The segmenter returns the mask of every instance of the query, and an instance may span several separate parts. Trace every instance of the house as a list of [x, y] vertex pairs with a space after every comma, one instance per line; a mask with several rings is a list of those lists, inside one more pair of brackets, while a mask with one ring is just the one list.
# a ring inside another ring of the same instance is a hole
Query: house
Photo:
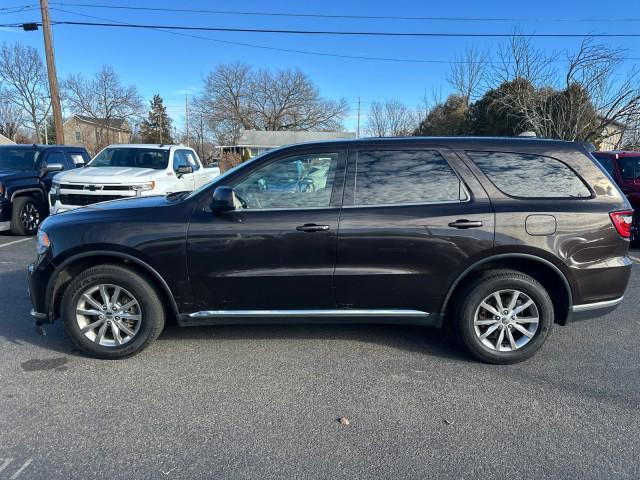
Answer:
[[66, 144], [73, 145], [83, 146], [93, 155], [109, 144], [126, 143], [130, 142], [131, 131], [125, 119], [114, 119], [94, 118], [75, 114], [66, 120], [63, 125]]
[[232, 152], [239, 153], [245, 160], [271, 149], [286, 145], [307, 142], [337, 139], [356, 138], [355, 132], [330, 132], [308, 131], [273, 131], [243, 130], [239, 140], [234, 146], [219, 146], [222, 153]]
[[15, 144], [15, 142], [0, 133], [0, 145], [4, 145]]
[[599, 146], [599, 150], [604, 151], [613, 151], [621, 148], [625, 129], [625, 125], [615, 121], [614, 121], [605, 126], [601, 135], [601, 140]]

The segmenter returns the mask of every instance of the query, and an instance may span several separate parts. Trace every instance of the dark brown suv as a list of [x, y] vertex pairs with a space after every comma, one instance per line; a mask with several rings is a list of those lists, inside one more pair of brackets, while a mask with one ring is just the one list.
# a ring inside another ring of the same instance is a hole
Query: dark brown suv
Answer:
[[60, 317], [72, 340], [86, 353], [103, 358], [122, 358], [144, 349], [161, 331], [168, 315], [184, 326], [245, 323], [318, 322], [399, 323], [441, 327], [448, 324], [475, 358], [492, 363], [515, 363], [533, 355], [546, 340], [554, 324], [603, 315], [620, 305], [630, 276], [631, 262], [627, 256], [632, 212], [625, 196], [581, 144], [543, 140], [492, 138], [409, 138], [325, 142], [289, 146], [269, 152], [233, 169], [195, 192], [101, 203], [47, 219], [40, 229], [38, 259], [29, 267], [33, 315], [42, 323]]

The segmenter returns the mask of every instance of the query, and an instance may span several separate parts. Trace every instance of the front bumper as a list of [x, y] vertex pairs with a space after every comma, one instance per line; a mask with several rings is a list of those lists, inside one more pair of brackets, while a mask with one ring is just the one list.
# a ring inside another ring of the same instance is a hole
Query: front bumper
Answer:
[[53, 314], [53, 306], [48, 298], [48, 289], [49, 281], [55, 268], [46, 255], [39, 255], [35, 262], [28, 266], [27, 273], [30, 299], [32, 304], [31, 316], [43, 323], [51, 323], [54, 321]]
[[606, 315], [616, 310], [623, 301], [624, 297], [620, 297], [615, 299], [593, 303], [586, 304], [574, 305], [572, 308], [571, 314], [568, 320], [570, 322], [597, 318]]
[[11, 202], [4, 198], [0, 198], [0, 231], [10, 230], [11, 210]]

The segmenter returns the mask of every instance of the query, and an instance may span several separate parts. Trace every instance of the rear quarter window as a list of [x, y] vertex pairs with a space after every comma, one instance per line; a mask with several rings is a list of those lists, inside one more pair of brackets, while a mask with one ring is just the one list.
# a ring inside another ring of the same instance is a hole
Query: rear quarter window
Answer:
[[562, 162], [554, 158], [538, 155], [502, 152], [478, 152], [466, 151], [467, 154], [497, 188], [507, 195], [522, 198], [591, 198], [591, 193], [581, 178], [570, 168]]

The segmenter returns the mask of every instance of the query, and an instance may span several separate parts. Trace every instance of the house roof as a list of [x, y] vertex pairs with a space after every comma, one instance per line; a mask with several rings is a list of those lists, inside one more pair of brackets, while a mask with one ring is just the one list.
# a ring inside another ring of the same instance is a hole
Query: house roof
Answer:
[[104, 118], [97, 118], [75, 114], [72, 118], [74, 117], [79, 120], [83, 122], [94, 124], [99, 126], [117, 130], [128, 130], [125, 119], [119, 118], [106, 119]]
[[16, 143], [7, 137], [1, 134], [0, 135], [0, 145], [7, 145], [14, 144]]
[[275, 147], [305, 142], [327, 140], [338, 139], [355, 138], [355, 132], [329, 132], [307, 131], [270, 131], [244, 130], [236, 146], [245, 147]]

